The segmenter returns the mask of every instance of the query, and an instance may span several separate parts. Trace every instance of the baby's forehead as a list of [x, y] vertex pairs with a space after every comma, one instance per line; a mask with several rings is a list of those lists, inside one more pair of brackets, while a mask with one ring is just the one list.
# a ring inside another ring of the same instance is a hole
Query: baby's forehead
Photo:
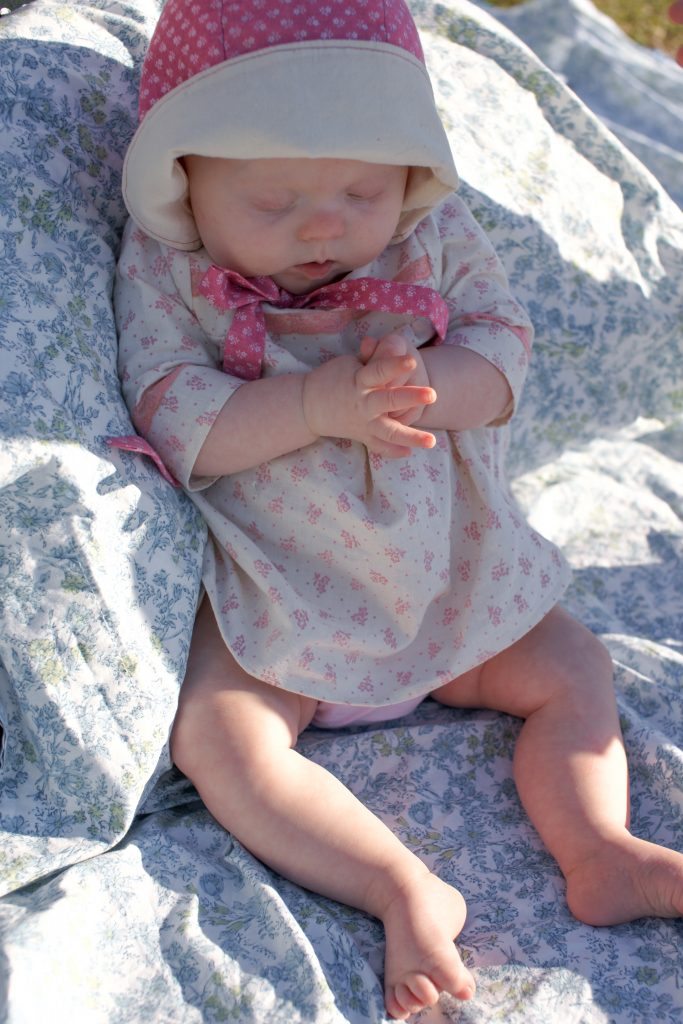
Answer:
[[235, 173], [246, 182], [261, 185], [285, 187], [305, 186], [323, 184], [333, 187], [337, 183], [341, 186], [363, 180], [381, 182], [394, 175], [400, 177], [406, 173], [406, 168], [346, 159], [321, 157], [303, 158], [274, 157], [231, 162], [235, 167]]

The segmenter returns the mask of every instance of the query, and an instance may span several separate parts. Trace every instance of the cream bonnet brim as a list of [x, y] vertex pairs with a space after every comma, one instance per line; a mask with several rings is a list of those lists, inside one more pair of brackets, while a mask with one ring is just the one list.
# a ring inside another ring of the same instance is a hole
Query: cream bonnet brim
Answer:
[[433, 207], [457, 187], [458, 179], [446, 134], [436, 111], [431, 84], [425, 66], [411, 54], [391, 44], [348, 40], [324, 40], [288, 44], [248, 53], [208, 68], [167, 93], [146, 113], [127, 151], [123, 173], [123, 196], [132, 218], [153, 238], [178, 249], [193, 250], [202, 246], [187, 200], [187, 179], [178, 157], [191, 154], [238, 159], [286, 157], [343, 158], [411, 167], [403, 209], [394, 241], [403, 240]]

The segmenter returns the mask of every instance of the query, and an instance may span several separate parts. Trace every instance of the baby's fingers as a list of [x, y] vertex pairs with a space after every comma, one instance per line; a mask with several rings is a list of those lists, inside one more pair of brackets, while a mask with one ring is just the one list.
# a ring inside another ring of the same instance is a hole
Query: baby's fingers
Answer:
[[384, 356], [373, 359], [357, 371], [356, 382], [361, 389], [371, 389], [384, 387], [399, 376], [411, 373], [415, 369], [416, 363], [413, 356]]
[[403, 413], [418, 406], [424, 406], [432, 404], [436, 401], [436, 392], [431, 387], [425, 386], [404, 385], [400, 386], [374, 389], [368, 393], [367, 399], [370, 416], [373, 419], [381, 415], [392, 415], [398, 418]]
[[373, 433], [375, 441], [395, 449], [401, 449], [402, 457], [409, 453], [404, 449], [423, 448], [434, 448], [437, 439], [431, 433], [409, 425], [387, 415], [383, 415], [376, 420], [373, 425]]
[[378, 345], [378, 340], [370, 336], [365, 336], [361, 341], [358, 354], [360, 362], [366, 365], [376, 352]]

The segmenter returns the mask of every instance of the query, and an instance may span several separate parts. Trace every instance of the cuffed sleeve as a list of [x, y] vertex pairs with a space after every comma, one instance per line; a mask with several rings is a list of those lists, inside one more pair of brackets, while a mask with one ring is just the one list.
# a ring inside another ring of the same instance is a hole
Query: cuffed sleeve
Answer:
[[492, 425], [497, 426], [508, 421], [519, 401], [528, 369], [533, 339], [533, 327], [526, 312], [511, 294], [504, 269], [490, 242], [464, 204], [456, 197], [452, 197], [439, 209], [438, 227], [442, 240], [443, 255], [441, 292], [449, 308], [449, 325], [444, 344], [462, 345], [484, 357], [504, 375], [511, 389], [512, 400], [509, 406]]
[[223, 338], [210, 338], [193, 313], [191, 267], [185, 254], [180, 255], [151, 239], [130, 221], [124, 235], [115, 288], [115, 300], [119, 338], [119, 368], [123, 393], [137, 432], [147, 440], [180, 483], [191, 491], [211, 485], [213, 478], [193, 478], [192, 470], [198, 454], [221, 409], [243, 381], [222, 371]]

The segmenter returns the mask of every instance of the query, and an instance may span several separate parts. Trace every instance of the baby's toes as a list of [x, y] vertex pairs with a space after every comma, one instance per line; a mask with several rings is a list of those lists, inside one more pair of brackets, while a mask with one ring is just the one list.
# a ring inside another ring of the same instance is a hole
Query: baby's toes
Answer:
[[465, 1001], [471, 998], [475, 994], [476, 986], [473, 976], [458, 955], [454, 958], [450, 959], [447, 965], [435, 965], [429, 974], [433, 984], [439, 992], [446, 992], [456, 998]]
[[387, 1009], [391, 1016], [397, 1019], [405, 1019], [412, 1014], [418, 1012], [428, 1006], [434, 1005], [438, 1000], [439, 992], [429, 978], [422, 974], [416, 973], [407, 975], [405, 979], [394, 986], [386, 995], [386, 1003]]

